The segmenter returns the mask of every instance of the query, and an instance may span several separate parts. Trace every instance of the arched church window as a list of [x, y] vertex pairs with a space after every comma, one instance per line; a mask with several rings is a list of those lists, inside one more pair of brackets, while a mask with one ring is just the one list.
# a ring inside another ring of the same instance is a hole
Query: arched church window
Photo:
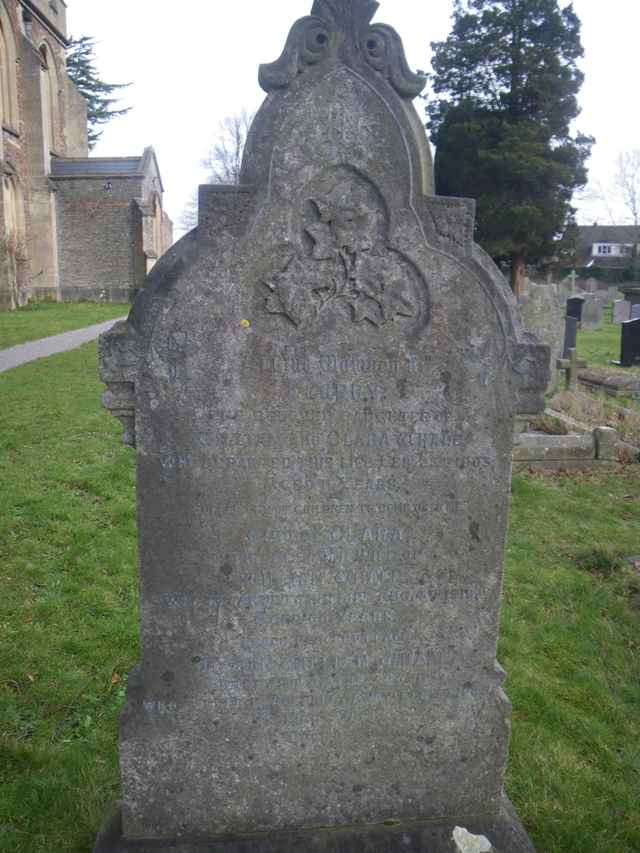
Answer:
[[4, 6], [0, 3], [0, 120], [2, 125], [17, 130], [18, 122], [16, 64], [16, 49], [12, 26]]
[[14, 175], [4, 175], [1, 179], [4, 222], [4, 233], [2, 241], [5, 261], [5, 270], [8, 276], [9, 289], [13, 302], [17, 298], [19, 283], [21, 262], [25, 262], [24, 220], [23, 203], [19, 185]]
[[56, 148], [56, 131], [57, 99], [58, 95], [56, 75], [52, 57], [47, 47], [43, 45], [40, 50], [42, 60], [41, 69], [41, 94], [43, 129], [43, 139], [45, 162], [48, 168], [50, 160], [50, 155]]
[[15, 251], [18, 248], [22, 238], [22, 221], [21, 198], [15, 178], [6, 174], [3, 178], [3, 188], [5, 235], [10, 248]]

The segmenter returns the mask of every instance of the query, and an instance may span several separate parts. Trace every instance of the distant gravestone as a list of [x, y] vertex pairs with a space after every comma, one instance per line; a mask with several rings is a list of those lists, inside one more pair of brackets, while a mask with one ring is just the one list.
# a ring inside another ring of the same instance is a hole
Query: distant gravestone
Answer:
[[511, 853], [534, 850], [503, 793], [510, 707], [501, 689], [504, 673], [495, 661], [509, 492], [514, 414], [542, 411], [550, 353], [521, 328], [511, 291], [489, 257], [473, 243], [473, 203], [434, 197], [429, 145], [412, 103], [425, 81], [409, 71], [398, 35], [386, 25], [370, 25], [377, 4], [363, 0], [315, 0], [312, 15], [295, 23], [281, 59], [260, 69], [260, 83], [269, 94], [248, 135], [240, 186], [201, 188], [198, 226], [157, 263], [129, 318], [101, 341], [101, 374], [108, 387], [104, 403], [125, 423], [128, 439], [137, 444], [142, 663], [131, 675], [120, 727], [121, 812], [96, 842], [99, 853], [302, 853], [449, 853], [456, 825]]
[[563, 349], [565, 330], [565, 321], [564, 312], [566, 301], [558, 286], [553, 284], [538, 284], [530, 280], [526, 280], [523, 292], [518, 301], [524, 327], [539, 340], [550, 347], [550, 364], [552, 368], [550, 376], [550, 386], [555, 386], [558, 377], [556, 368], [557, 360], [563, 356]]
[[577, 333], [579, 326], [579, 321], [574, 317], [567, 316], [565, 320], [565, 333], [563, 351], [563, 358], [568, 358], [571, 350], [576, 348], [577, 344]]
[[613, 312], [612, 319], [614, 324], [620, 324], [631, 319], [631, 303], [625, 300], [616, 300], [613, 304]]
[[603, 319], [603, 304], [593, 294], [586, 297], [582, 309], [581, 324], [581, 328], [586, 331], [593, 331], [601, 328]]
[[574, 296], [567, 299], [566, 308], [567, 316], [574, 318], [580, 323], [582, 319], [582, 313], [585, 300], [585, 296]]
[[621, 327], [621, 352], [620, 361], [614, 363], [622, 367], [631, 367], [640, 364], [640, 319], [634, 319], [623, 323]]
[[627, 300], [632, 304], [640, 304], [640, 284], [636, 282], [632, 283], [626, 284], [619, 286], [619, 290]]

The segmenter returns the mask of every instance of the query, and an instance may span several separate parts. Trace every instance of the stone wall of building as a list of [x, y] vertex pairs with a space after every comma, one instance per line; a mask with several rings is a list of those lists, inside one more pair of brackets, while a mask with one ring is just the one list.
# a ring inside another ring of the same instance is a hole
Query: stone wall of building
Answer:
[[11, 309], [23, 303], [30, 297], [58, 299], [60, 295], [55, 193], [49, 178], [51, 157], [87, 156], [86, 102], [66, 75], [66, 7], [62, 0], [0, 0], [1, 49], [6, 55], [6, 62], [1, 63], [10, 95], [10, 104], [2, 104], [2, 178], [0, 185], [0, 309]]
[[65, 152], [65, 157], [84, 157], [88, 155], [87, 126], [87, 102], [69, 78], [65, 77], [63, 83], [62, 97], [64, 102], [66, 119], [63, 127]]
[[141, 254], [139, 247], [140, 216], [135, 199], [141, 195], [143, 180], [136, 178], [100, 178], [56, 179], [60, 251], [61, 298], [66, 301], [82, 299], [86, 300], [131, 301], [135, 288], [143, 286], [146, 271], [135, 257]]
[[[126, 158], [89, 158], [87, 136], [87, 103], [66, 73], [66, 5], [64, 0], [0, 0], [0, 77], [6, 73], [10, 96], [0, 84], [0, 310], [15, 308], [30, 299], [130, 299], [160, 256], [172, 244], [172, 226], [162, 207], [163, 186], [154, 151], [150, 146], [141, 156]], [[57, 167], [70, 163], [71, 173]]]
[[67, 5], [65, 0], [30, 0], [25, 4], [31, 11], [35, 18], [41, 17], [45, 19], [53, 29], [57, 30], [61, 36], [66, 37], [67, 29]]

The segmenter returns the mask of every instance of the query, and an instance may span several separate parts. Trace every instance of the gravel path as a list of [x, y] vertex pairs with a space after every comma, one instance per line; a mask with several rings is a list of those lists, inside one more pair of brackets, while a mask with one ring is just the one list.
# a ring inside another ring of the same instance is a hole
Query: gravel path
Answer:
[[126, 316], [113, 320], [19, 345], [0, 351], [0, 373], [1, 373], [29, 362], [74, 349], [88, 342], [95, 340], [103, 333], [107, 331], [116, 323], [126, 319]]

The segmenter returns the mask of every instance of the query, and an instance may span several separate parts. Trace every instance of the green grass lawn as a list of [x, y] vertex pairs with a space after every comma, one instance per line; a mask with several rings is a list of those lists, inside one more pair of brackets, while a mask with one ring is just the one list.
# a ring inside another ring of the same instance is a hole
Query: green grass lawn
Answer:
[[[137, 659], [137, 636], [133, 452], [119, 443], [120, 425], [100, 409], [95, 345], [18, 368], [0, 376], [0, 789], [0, 850], [4, 853], [88, 853], [109, 801], [117, 797], [117, 716], [123, 700], [125, 675]], [[516, 477], [514, 487], [500, 656], [510, 675], [506, 687], [515, 707], [508, 789], [540, 853], [637, 853], [640, 849], [640, 577], [623, 568], [614, 557], [640, 553], [640, 479], [636, 468], [620, 474], [571, 477]]]
[[13, 346], [64, 332], [107, 321], [128, 314], [130, 306], [125, 304], [109, 303], [35, 303], [13, 311], [0, 312], [0, 350]]
[[604, 367], [613, 372], [619, 372], [624, 375], [640, 376], [640, 367], [626, 368], [619, 368], [612, 366], [610, 362], [620, 360], [621, 350], [621, 326], [612, 324], [612, 306], [606, 306], [604, 314], [604, 320], [601, 328], [594, 331], [578, 331], [577, 346], [579, 356], [587, 360], [590, 367]]

